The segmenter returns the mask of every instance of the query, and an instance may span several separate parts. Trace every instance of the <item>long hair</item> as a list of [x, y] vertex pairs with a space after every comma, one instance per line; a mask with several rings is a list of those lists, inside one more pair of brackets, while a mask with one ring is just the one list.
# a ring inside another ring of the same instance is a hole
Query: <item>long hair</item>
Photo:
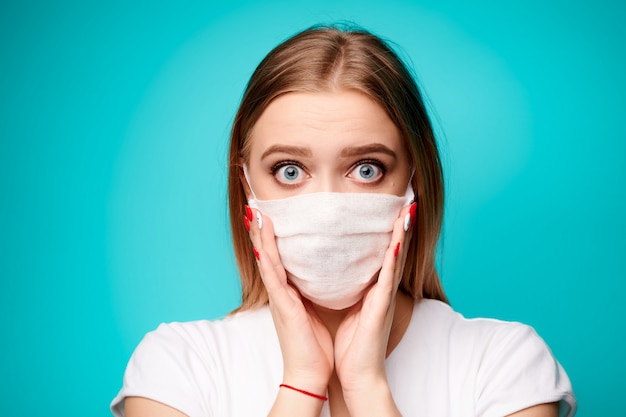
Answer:
[[442, 224], [444, 201], [443, 173], [434, 134], [419, 90], [411, 74], [400, 59], [385, 42], [375, 35], [361, 29], [349, 30], [332, 27], [313, 27], [297, 34], [276, 47], [258, 65], [247, 86], [232, 127], [229, 154], [229, 171], [228, 186], [230, 219], [234, 248], [242, 285], [242, 304], [236, 311], [259, 307], [267, 303], [268, 298], [252, 253], [247, 232], [242, 222], [246, 197], [241, 181], [241, 161], [248, 161], [251, 130], [263, 112], [274, 99], [281, 95], [292, 92], [325, 92], [345, 89], [358, 91], [368, 96], [382, 107], [399, 130], [409, 152], [412, 165], [416, 168], [412, 184], [417, 196], [417, 223], [408, 251], [400, 289], [414, 299], [431, 298], [447, 302], [435, 265], [436, 251]]

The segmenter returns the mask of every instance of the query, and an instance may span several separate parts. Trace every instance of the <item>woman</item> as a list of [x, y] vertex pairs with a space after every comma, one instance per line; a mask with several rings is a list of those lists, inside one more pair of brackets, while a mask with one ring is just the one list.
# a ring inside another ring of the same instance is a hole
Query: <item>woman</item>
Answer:
[[275, 48], [258, 66], [248, 85], [231, 131], [229, 197], [232, 233], [243, 289], [241, 308], [224, 320], [166, 324], [146, 336], [129, 361], [123, 388], [111, 405], [116, 415], [137, 416], [477, 416], [573, 416], [576, 404], [567, 375], [538, 336], [526, 325], [482, 319], [467, 320], [449, 308], [435, 268], [435, 253], [443, 216], [443, 177], [435, 140], [418, 88], [404, 65], [382, 40], [366, 32], [319, 27], [302, 32]]

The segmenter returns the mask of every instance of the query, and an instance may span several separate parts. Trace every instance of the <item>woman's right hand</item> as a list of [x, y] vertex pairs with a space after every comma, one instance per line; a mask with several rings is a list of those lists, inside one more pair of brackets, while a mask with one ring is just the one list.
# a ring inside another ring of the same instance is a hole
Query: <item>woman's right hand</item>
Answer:
[[297, 290], [288, 283], [286, 272], [280, 260], [271, 220], [259, 211], [246, 207], [247, 226], [250, 236], [262, 280], [269, 296], [269, 306], [277, 333], [284, 363], [283, 383], [314, 393], [324, 395], [334, 367], [333, 344], [330, 334], [313, 309], [309, 301], [302, 298]]

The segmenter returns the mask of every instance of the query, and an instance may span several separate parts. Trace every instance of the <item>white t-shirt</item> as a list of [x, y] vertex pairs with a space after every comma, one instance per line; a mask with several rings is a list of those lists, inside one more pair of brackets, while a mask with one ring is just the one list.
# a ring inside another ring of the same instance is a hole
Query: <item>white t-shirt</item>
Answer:
[[[568, 377], [547, 346], [531, 327], [522, 324], [488, 319], [465, 319], [446, 304], [435, 300], [423, 300], [416, 303], [410, 324], [403, 338], [386, 361], [387, 376], [395, 403], [404, 417], [463, 417], [468, 416], [501, 417], [534, 405], [560, 401], [560, 417], [575, 415], [576, 403]], [[145, 397], [168, 405], [192, 417], [266, 417], [278, 393], [282, 377], [282, 356], [268, 307], [232, 315], [222, 320], [164, 324], [146, 335], [133, 354], [126, 369], [123, 387], [110, 406], [116, 416], [123, 416], [124, 398], [130, 396]], [[327, 402], [320, 415], [330, 416]]]

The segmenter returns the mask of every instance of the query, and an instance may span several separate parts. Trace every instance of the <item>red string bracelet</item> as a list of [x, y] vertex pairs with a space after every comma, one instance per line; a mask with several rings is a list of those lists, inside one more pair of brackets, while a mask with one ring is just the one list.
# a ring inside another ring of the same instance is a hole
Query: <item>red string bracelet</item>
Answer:
[[326, 396], [320, 395], [313, 393], [300, 389], [294, 387], [286, 384], [280, 384], [279, 387], [282, 387], [290, 389], [298, 392], [303, 394], [323, 401], [327, 401], [328, 399]]

